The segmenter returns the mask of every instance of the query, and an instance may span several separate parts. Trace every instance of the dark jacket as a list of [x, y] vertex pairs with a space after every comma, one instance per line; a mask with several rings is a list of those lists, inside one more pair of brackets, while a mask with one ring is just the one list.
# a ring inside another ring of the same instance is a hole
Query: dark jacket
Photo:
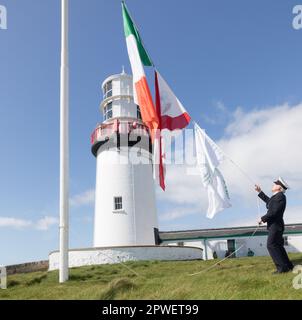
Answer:
[[270, 198], [263, 192], [261, 191], [258, 195], [266, 204], [267, 210], [268, 208], [267, 214], [260, 218], [265, 223], [267, 223], [267, 229], [268, 229], [272, 226], [277, 227], [281, 227], [283, 231], [284, 229], [284, 222], [283, 217], [286, 206], [286, 197], [283, 192], [279, 192]]

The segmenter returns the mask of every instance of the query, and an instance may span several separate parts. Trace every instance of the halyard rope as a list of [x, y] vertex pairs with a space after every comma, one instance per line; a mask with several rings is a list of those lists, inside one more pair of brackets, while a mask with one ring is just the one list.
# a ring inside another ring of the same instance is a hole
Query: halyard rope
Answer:
[[[240, 250], [241, 248], [245, 246], [245, 244], [243, 244], [233, 252], [224, 258], [225, 259], [220, 260], [214, 264], [207, 268], [201, 270], [197, 272], [190, 274], [188, 274], [188, 276], [192, 276], [200, 274], [208, 271], [212, 269], [216, 266], [223, 262]], [[238, 165], [229, 157], [223, 152], [225, 156], [232, 164], [236, 166], [243, 175], [254, 185], [256, 185], [256, 184], [250, 176]], [[260, 227], [260, 223], [255, 229], [253, 233], [247, 238], [247, 240], [251, 239], [256, 233], [259, 229]], [[261, 214], [260, 206], [260, 202], [258, 196], [257, 198], [257, 206], [258, 214], [259, 218]]]
[[[136, 275], [136, 276], [140, 277], [145, 278], [145, 277], [141, 275], [131, 268], [124, 263], [118, 258], [118, 261], [115, 260], [111, 257], [103, 252], [100, 251], [99, 250], [98, 255], [101, 254], [105, 256], [109, 259], [114, 263], [118, 263], [119, 264]], [[77, 240], [78, 239], [79, 239], [78, 235], [74, 233], [72, 229], [71, 231]], [[92, 266], [94, 266], [97, 264], [92, 264]], [[85, 281], [86, 283], [86, 280]]]
[[[220, 260], [214, 264], [207, 268], [203, 269], [200, 271], [192, 274], [188, 274], [188, 276], [192, 276], [200, 274], [204, 272], [206, 272], [210, 270], [221, 263], [229, 258], [230, 256], [235, 255], [235, 253], [239, 251], [245, 244], [242, 244], [240, 247], [230, 254], [224, 258], [225, 259]], [[258, 230], [260, 226], [261, 225], [258, 225], [252, 234], [248, 238], [248, 240], [253, 237]]]
[[[200, 271], [192, 274], [188, 274], [188, 276], [192, 276], [197, 275], [210, 270], [221, 263], [240, 250], [245, 244], [242, 244], [242, 245], [229, 255], [224, 258], [224, 259], [220, 260], [214, 264], [207, 268], [203, 269]], [[121, 261], [117, 261], [113, 259], [108, 255], [103, 252], [99, 252], [99, 254], [103, 254], [105, 256], [109, 259], [116, 263], [116, 262], [121, 265], [129, 271], [130, 271], [139, 277], [145, 278], [145, 277], [141, 275], [125, 264]], [[237, 167], [240, 171], [251, 183], [255, 185], [255, 184], [252, 178], [238, 165], [229, 157], [223, 152], [225, 156], [231, 163]], [[254, 236], [260, 227], [260, 225], [258, 225], [254, 231], [247, 239], [248, 240]], [[258, 217], [259, 215], [260, 217], [260, 205], [259, 198], [257, 198]], [[76, 238], [78, 238], [78, 235], [76, 235]], [[84, 280], [86, 281], [84, 282], [88, 281], [90, 280]]]

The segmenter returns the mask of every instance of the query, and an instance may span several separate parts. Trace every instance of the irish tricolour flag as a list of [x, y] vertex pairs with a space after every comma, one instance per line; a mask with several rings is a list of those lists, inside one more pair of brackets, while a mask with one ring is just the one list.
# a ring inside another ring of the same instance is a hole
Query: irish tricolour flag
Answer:
[[155, 83], [156, 105], [154, 106], [151, 94], [144, 70], [144, 66], [154, 66], [150, 58], [143, 45], [139, 32], [130, 15], [124, 2], [122, 2], [123, 19], [124, 23], [124, 28], [129, 58], [133, 75], [134, 89], [134, 100], [140, 107], [143, 122], [149, 127], [153, 146], [153, 159], [154, 171], [153, 169], [154, 178], [164, 191], [165, 187], [165, 171], [163, 157], [164, 159], [164, 149], [162, 141], [161, 130], [166, 129], [171, 131], [184, 128], [190, 123], [190, 117], [181, 103], [175, 95], [169, 86], [156, 69], [155, 74]]
[[124, 2], [122, 2], [123, 17], [125, 34], [129, 58], [133, 75], [134, 89], [134, 99], [136, 104], [140, 106], [141, 113], [143, 122], [149, 127], [151, 135], [152, 141], [154, 140], [155, 136], [155, 132], [159, 127], [159, 121], [153, 102], [152, 97], [146, 77], [144, 70], [144, 66], [151, 66], [153, 65], [150, 58], [147, 53], [144, 47], [140, 36], [137, 28], [132, 20]]

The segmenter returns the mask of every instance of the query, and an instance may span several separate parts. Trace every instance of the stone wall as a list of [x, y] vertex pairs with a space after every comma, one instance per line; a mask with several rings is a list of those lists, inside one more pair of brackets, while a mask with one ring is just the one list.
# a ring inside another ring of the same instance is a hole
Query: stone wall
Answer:
[[8, 276], [9, 275], [21, 273], [25, 273], [41, 271], [47, 271], [49, 267], [49, 262], [47, 259], [46, 261], [42, 261], [32, 262], [14, 265], [6, 266]]

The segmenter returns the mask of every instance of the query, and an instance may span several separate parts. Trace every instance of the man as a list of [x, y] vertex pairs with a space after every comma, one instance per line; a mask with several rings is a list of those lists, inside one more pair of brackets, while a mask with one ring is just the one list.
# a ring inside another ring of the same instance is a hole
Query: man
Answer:
[[263, 216], [259, 222], [259, 225], [263, 223], [267, 223], [268, 235], [267, 244], [267, 248], [272, 259], [277, 269], [274, 274], [282, 273], [290, 271], [293, 269], [293, 265], [289, 259], [287, 254], [284, 248], [284, 241], [283, 237], [284, 227], [284, 222], [283, 217], [286, 206], [286, 200], [285, 191], [290, 188], [287, 183], [280, 176], [277, 181], [275, 181], [272, 188], [273, 195], [270, 199], [261, 189], [259, 185], [255, 185], [255, 190], [259, 193], [258, 195], [266, 204], [267, 210], [268, 208], [267, 214]]
[[247, 256], [249, 257], [253, 257], [254, 255], [254, 253], [249, 247], [248, 250]]

